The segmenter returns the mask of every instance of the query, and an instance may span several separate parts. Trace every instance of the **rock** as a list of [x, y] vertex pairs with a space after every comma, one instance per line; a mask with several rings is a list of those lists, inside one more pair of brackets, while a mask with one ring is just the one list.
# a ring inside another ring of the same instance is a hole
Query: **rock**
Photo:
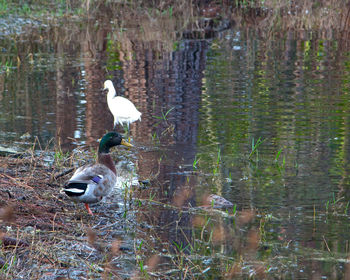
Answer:
[[17, 157], [21, 156], [21, 153], [18, 151], [12, 148], [8, 148], [6, 147], [0, 146], [0, 156], [10, 156]]
[[233, 204], [233, 203], [218, 195], [212, 194], [210, 194], [203, 199], [203, 207], [223, 208], [227, 208], [235, 206]]

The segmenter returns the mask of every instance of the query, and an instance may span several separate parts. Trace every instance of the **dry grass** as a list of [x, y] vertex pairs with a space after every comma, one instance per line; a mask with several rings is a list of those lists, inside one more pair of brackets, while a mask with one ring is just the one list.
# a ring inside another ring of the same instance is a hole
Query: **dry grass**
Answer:
[[[347, 35], [350, 30], [350, 4], [341, 0], [319, 1], [304, 0], [300, 1], [285, 0], [243, 1], [223, 1], [152, 1], [134, 2], [123, 1], [116, 3], [110, 3], [108, 7], [113, 13], [113, 25], [119, 40], [123, 39], [124, 49], [131, 49], [127, 46], [136, 40], [145, 43], [155, 42], [164, 43], [163, 47], [168, 50], [172, 50], [175, 42], [185, 36], [204, 38], [210, 29], [214, 31], [220, 28], [220, 22], [227, 20], [233, 22], [240, 27], [253, 26], [261, 31], [265, 35], [271, 37], [279, 34], [283, 36], [289, 30], [300, 32], [310, 31], [320, 33], [326, 38], [332, 38], [336, 34]], [[97, 15], [101, 10], [97, 8], [92, 10]], [[102, 7], [101, 3], [95, 7]], [[130, 22], [130, 18], [135, 19]]]
[[264, 1], [236, 1], [242, 3], [234, 8], [232, 14], [238, 25], [247, 26], [252, 26], [258, 29], [265, 38], [270, 38], [276, 36], [284, 36], [289, 31], [293, 31], [303, 37], [305, 32], [311, 32], [316, 33], [326, 39], [331, 39], [335, 36], [348, 37], [350, 29], [350, 4], [340, 0], [320, 1], [314, 1], [304, 0], [300, 1], [284, 0], [268, 0]]

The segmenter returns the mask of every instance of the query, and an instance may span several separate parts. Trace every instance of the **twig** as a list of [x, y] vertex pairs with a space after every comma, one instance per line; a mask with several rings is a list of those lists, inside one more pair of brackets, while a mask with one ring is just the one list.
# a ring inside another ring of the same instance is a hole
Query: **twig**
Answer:
[[26, 188], [30, 188], [30, 189], [34, 190], [34, 188], [25, 183], [23, 183], [19, 181], [15, 178], [9, 175], [5, 174], [0, 174], [0, 175], [8, 178], [9, 179], [10, 179], [15, 182], [15, 183], [20, 185]]
[[56, 180], [61, 177], [66, 175], [72, 172], [75, 168], [70, 168], [58, 174], [54, 175], [54, 179]]
[[325, 239], [324, 235], [322, 236], [325, 243], [328, 251], [329, 251], [330, 254], [331, 252], [331, 251], [328, 245], [326, 240]]

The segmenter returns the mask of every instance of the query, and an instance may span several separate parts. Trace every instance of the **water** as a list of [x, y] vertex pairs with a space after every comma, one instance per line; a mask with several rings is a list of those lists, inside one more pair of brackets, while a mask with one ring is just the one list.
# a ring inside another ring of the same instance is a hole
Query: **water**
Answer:
[[[134, 199], [142, 206], [129, 209], [140, 228], [136, 229], [136, 239], [146, 240], [142, 253], [146, 263], [157, 252], [163, 252], [159, 261], [164, 273], [170, 271], [171, 264], [180, 262], [179, 257], [192, 260], [208, 278], [220, 275], [234, 275], [235, 269], [247, 275], [253, 271], [258, 275], [284, 275], [288, 278], [307, 278], [312, 274], [332, 278], [341, 278], [347, 273], [350, 234], [349, 225], [349, 94], [347, 56], [336, 39], [313, 38], [311, 33], [301, 38], [294, 32], [268, 40], [252, 29], [229, 28], [208, 39], [182, 39], [173, 44], [134, 36], [132, 32], [118, 33], [118, 28], [108, 21], [102, 19], [95, 24], [80, 25], [76, 22], [55, 26], [26, 26], [27, 33], [1, 34], [0, 73], [0, 140], [2, 146], [26, 149], [39, 140], [41, 147], [59, 144], [64, 151], [70, 151], [77, 145], [96, 145], [96, 140], [113, 127], [113, 118], [108, 109], [105, 95], [101, 90], [105, 79], [112, 79], [118, 92], [130, 99], [143, 114], [142, 121], [131, 125], [130, 134], [135, 145], [136, 171], [140, 179], [152, 179], [152, 184], [143, 190], [135, 191]], [[206, 195], [211, 193], [220, 195], [236, 205], [236, 214], [232, 216], [232, 210], [209, 212], [197, 207], [202, 205]], [[162, 202], [144, 206], [144, 202]]]

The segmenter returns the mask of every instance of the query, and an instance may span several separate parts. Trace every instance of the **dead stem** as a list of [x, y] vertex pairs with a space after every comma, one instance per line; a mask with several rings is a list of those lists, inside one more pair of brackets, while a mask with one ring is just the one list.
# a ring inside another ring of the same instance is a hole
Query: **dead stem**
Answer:
[[68, 169], [67, 169], [62, 172], [59, 173], [54, 175], [54, 179], [57, 180], [59, 178], [71, 173], [73, 171], [74, 171], [75, 168], [73, 167]]
[[5, 174], [0, 174], [0, 176], [5, 177], [11, 180], [15, 183], [23, 187], [28, 188], [34, 191], [34, 188], [32, 187], [27, 184], [23, 183], [19, 181], [15, 178], [9, 175]]

